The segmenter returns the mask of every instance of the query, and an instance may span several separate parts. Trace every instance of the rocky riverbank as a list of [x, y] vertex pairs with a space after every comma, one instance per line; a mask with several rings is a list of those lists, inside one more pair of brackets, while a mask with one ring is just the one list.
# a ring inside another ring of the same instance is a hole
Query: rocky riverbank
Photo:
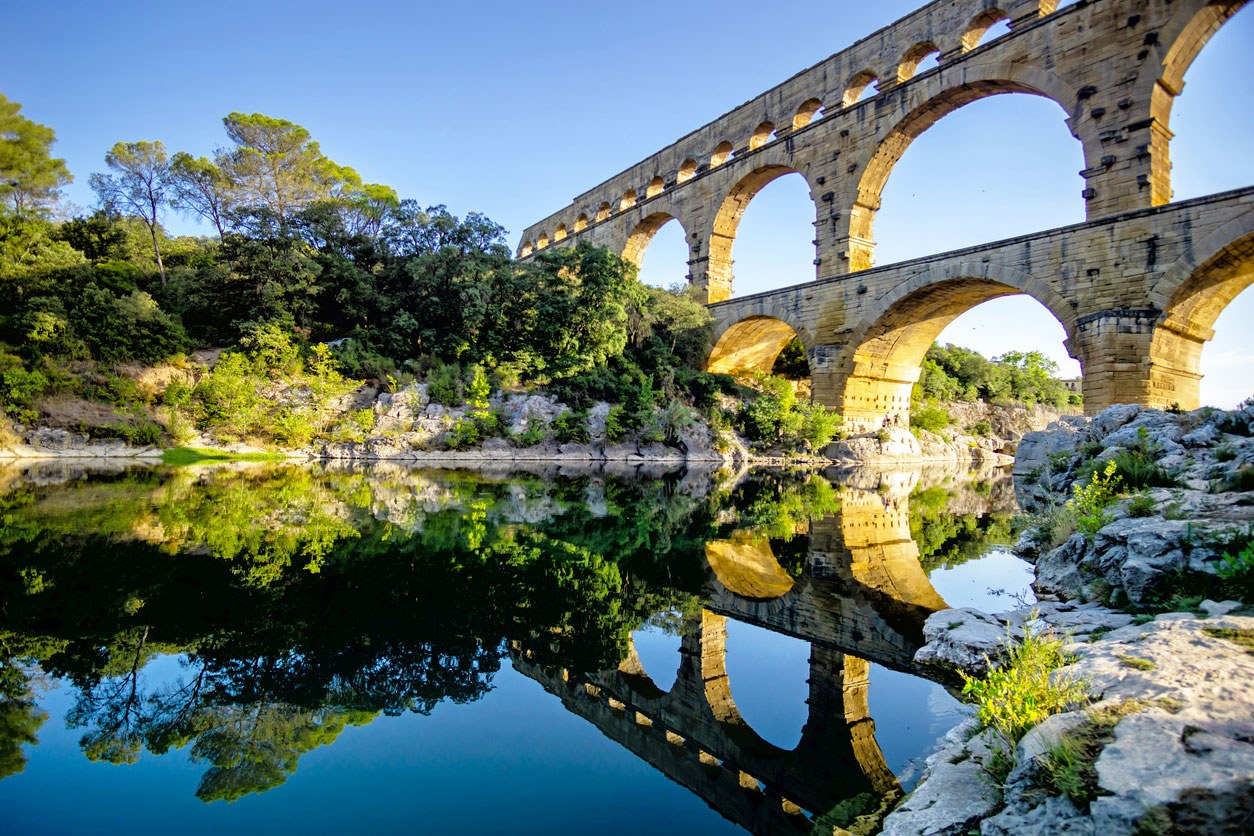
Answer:
[[[1010, 641], [1047, 630], [1064, 637], [1071, 662], [1053, 675], [1083, 681], [1089, 702], [1053, 716], [1027, 733], [1015, 746], [1010, 774], [993, 781], [1000, 742], [973, 719], [952, 731], [929, 760], [923, 781], [886, 821], [883, 833], [897, 836], [931, 834], [1247, 834], [1254, 828], [1254, 608], [1247, 602], [1254, 566], [1249, 566], [1254, 454], [1254, 407], [1175, 414], [1119, 405], [1090, 418], [1069, 418], [1021, 440], [1015, 471], [1020, 505], [1035, 514], [1015, 550], [1035, 562], [1038, 603], [995, 615], [968, 609], [939, 611], [927, 620], [924, 646], [914, 659], [947, 674], [985, 675], [1003, 656]], [[1095, 473], [1105, 475], [1110, 461], [1128, 493], [1104, 508], [1067, 508], [1066, 500]], [[1051, 768], [1063, 750], [1079, 751], [1078, 783], [1061, 788]]]
[[[480, 462], [639, 463], [714, 463], [735, 470], [751, 465], [827, 466], [833, 464], [891, 468], [922, 463], [957, 463], [989, 468], [1010, 465], [1018, 438], [1059, 418], [1059, 412], [1049, 407], [958, 402], [942, 405], [951, 426], [935, 432], [894, 426], [875, 432], [846, 436], [820, 450], [799, 450], [753, 443], [728, 426], [714, 427], [694, 410], [685, 410], [682, 420], [668, 419], [659, 409], [659, 424], [668, 421], [665, 433], [616, 433], [610, 429], [612, 404], [598, 401], [587, 409], [575, 438], [561, 438], [553, 425], [572, 409], [552, 396], [539, 393], [498, 392], [489, 399], [487, 409], [501, 421], [500, 435], [461, 448], [449, 444], [459, 424], [468, 420], [475, 410], [467, 404], [451, 407], [431, 399], [426, 384], [412, 384], [394, 393], [365, 386], [334, 407], [343, 416], [360, 416], [332, 438], [294, 449], [265, 448], [244, 442], [225, 442], [210, 433], [184, 435], [177, 445], [232, 454], [267, 454], [299, 460], [399, 461], [437, 467], [474, 465]], [[49, 425], [33, 425], [0, 440], [0, 458], [156, 459], [174, 444], [136, 445], [117, 438], [97, 438], [92, 428], [62, 421]], [[739, 404], [727, 398], [722, 408], [734, 412]]]

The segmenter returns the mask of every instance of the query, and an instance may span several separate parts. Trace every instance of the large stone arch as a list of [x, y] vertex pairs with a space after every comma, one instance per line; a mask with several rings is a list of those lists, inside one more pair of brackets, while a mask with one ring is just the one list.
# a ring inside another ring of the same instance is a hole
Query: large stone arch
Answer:
[[903, 422], [908, 421], [912, 388], [919, 376], [923, 356], [944, 328], [961, 314], [991, 299], [1023, 293], [1041, 303], [1062, 325], [1067, 335], [1067, 350], [1085, 367], [1075, 340], [1074, 318], [1070, 305], [1045, 282], [1019, 270], [1003, 265], [966, 261], [941, 264], [922, 271], [899, 283], [877, 300], [872, 314], [854, 331], [842, 358], [845, 376], [837, 401], [846, 426], [868, 431], [881, 426], [885, 418], [895, 416]]
[[623, 258], [629, 261], [638, 268], [642, 265], [645, 252], [655, 236], [665, 225], [673, 221], [677, 223], [684, 232], [685, 243], [689, 241], [688, 231], [683, 221], [675, 215], [665, 211], [654, 211], [635, 224], [628, 236], [622, 251]]
[[1149, 92], [1152, 121], [1150, 147], [1150, 167], [1151, 205], [1162, 205], [1172, 200], [1171, 169], [1169, 146], [1173, 134], [1170, 128], [1170, 117], [1174, 99], [1184, 90], [1184, 77], [1188, 69], [1210, 39], [1248, 0], [1195, 0], [1179, 4], [1167, 26], [1157, 32], [1157, 40], [1152, 47], [1161, 57], [1161, 71], [1156, 78], [1150, 74], [1145, 81], [1153, 86]]
[[[757, 167], [740, 177], [717, 204], [718, 208], [710, 220], [706, 236], [708, 242], [707, 291], [709, 303], [721, 301], [731, 297], [733, 280], [732, 251], [739, 224], [750, 202], [766, 185], [783, 176], [797, 174], [805, 179], [813, 195], [814, 185], [798, 167], [779, 161], [765, 161]], [[779, 157], [782, 151], [773, 156]]]
[[1196, 243], [1190, 252], [1171, 265], [1155, 283], [1149, 299], [1162, 313], [1153, 331], [1149, 351], [1150, 405], [1162, 408], [1173, 406], [1192, 410], [1199, 406], [1200, 363], [1204, 344], [1214, 337], [1213, 325], [1220, 314], [1241, 292], [1254, 283], [1254, 210], [1250, 210], [1232, 220]]
[[804, 327], [793, 324], [792, 312], [773, 306], [754, 312], [725, 327], [715, 326], [715, 341], [706, 365], [706, 371], [725, 374], [740, 371], [761, 371], [770, 372], [778, 355], [794, 337], [799, 338], [807, 351], [812, 346], [811, 337]]
[[[857, 185], [848, 214], [848, 244], [845, 250], [849, 271], [867, 269], [873, 265], [873, 219], [880, 206], [882, 193], [894, 166], [913, 142], [940, 119], [975, 101], [997, 95], [1016, 93], [1034, 95], [1054, 101], [1066, 113], [1068, 129], [1076, 136], [1069, 102], [1074, 103], [1076, 92], [1053, 74], [1041, 69], [1020, 64], [997, 63], [968, 66], [959, 75], [937, 74], [900, 102], [900, 115], [884, 133], [861, 164]], [[1085, 148], [1085, 159], [1090, 158], [1090, 150]]]

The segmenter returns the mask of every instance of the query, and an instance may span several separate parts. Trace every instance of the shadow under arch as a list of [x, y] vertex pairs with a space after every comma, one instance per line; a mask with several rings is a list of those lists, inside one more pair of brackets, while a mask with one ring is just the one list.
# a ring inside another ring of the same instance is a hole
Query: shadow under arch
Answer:
[[1173, 135], [1169, 127], [1174, 98], [1183, 92], [1185, 74], [1207, 43], [1231, 17], [1247, 4], [1250, 0], [1221, 0], [1217, 2], [1197, 2], [1180, 3], [1166, 26], [1158, 34], [1157, 50], [1165, 49], [1161, 61], [1161, 73], [1153, 80], [1150, 95], [1150, 112], [1154, 122], [1151, 136], [1150, 163], [1151, 205], [1161, 205], [1171, 201], [1172, 193], [1170, 184], [1171, 168], [1169, 146]]
[[784, 312], [776, 310], [775, 315], [751, 315], [732, 324], [720, 333], [716, 329], [715, 342], [706, 364], [706, 371], [725, 374], [750, 370], [770, 372], [780, 352], [796, 336], [808, 350], [810, 345], [809, 336], [805, 329], [796, 329], [786, 321]]
[[1025, 294], [1043, 305], [1062, 326], [1067, 336], [1065, 345], [1084, 370], [1085, 358], [1076, 355], [1074, 318], [1067, 302], [1040, 279], [1012, 268], [980, 262], [961, 262], [919, 272], [878, 299], [874, 315], [852, 335], [845, 354], [847, 373], [843, 390], [838, 393], [839, 408], [847, 426], [863, 431], [880, 428], [886, 418], [896, 417], [908, 425], [912, 387], [919, 378], [923, 357], [939, 334], [958, 316], [986, 301], [1003, 296]]
[[656, 212], [647, 216], [636, 225], [629, 235], [621, 256], [639, 268], [642, 264], [645, 252], [655, 236], [662, 227], [673, 221], [677, 223], [684, 232], [685, 241], [688, 241], [688, 232], [681, 221], [673, 215], [665, 212]]
[[1150, 364], [1151, 405], [1163, 408], [1174, 406], [1188, 410], [1198, 408], [1201, 358], [1204, 344], [1214, 337], [1213, 325], [1224, 309], [1243, 291], [1254, 283], [1254, 209], [1234, 219], [1201, 240], [1190, 253], [1169, 267], [1156, 282], [1151, 292], [1151, 299], [1163, 312], [1154, 330], [1149, 353]]
[[[813, 188], [803, 173], [787, 165], [769, 164], [753, 170], [736, 182], [719, 204], [718, 210], [714, 217], [709, 237], [708, 252], [711, 291], [710, 303], [730, 297], [734, 278], [732, 270], [732, 251], [740, 221], [753, 198], [769, 183], [786, 175], [795, 174], [805, 179], [808, 187]], [[712, 292], [715, 287], [721, 288], [718, 293]]]
[[973, 102], [997, 95], [1020, 93], [1046, 98], [1057, 103], [1067, 118], [1069, 131], [1072, 114], [1066, 103], [1074, 97], [1074, 91], [1052, 73], [1032, 67], [1013, 64], [972, 65], [961, 75], [962, 83], [953, 85], [949, 76], [938, 74], [923, 82], [926, 86], [919, 99], [910, 99], [911, 105], [879, 141], [863, 167], [849, 221], [849, 271], [865, 270], [873, 265], [873, 230], [875, 214], [880, 207], [883, 190], [896, 163], [915, 140], [944, 117]]

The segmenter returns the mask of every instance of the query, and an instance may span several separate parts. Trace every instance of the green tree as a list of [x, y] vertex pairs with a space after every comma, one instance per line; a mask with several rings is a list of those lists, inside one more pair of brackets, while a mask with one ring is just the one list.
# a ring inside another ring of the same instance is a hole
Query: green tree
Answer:
[[216, 163], [236, 190], [240, 203], [268, 208], [284, 225], [290, 215], [318, 200], [336, 197], [361, 187], [361, 180], [353, 169], [339, 166], [324, 155], [306, 128], [289, 121], [255, 113], [251, 115], [234, 112], [223, 119], [224, 126], [235, 147], [218, 152]]
[[169, 197], [173, 184], [169, 157], [162, 142], [137, 141], [128, 143], [118, 142], [105, 156], [106, 163], [116, 174], [92, 174], [91, 185], [107, 208], [140, 218], [149, 230], [162, 286], [166, 287], [167, 279], [159, 242], [160, 214]]
[[212, 161], [204, 157], [196, 158], [186, 152], [179, 151], [173, 156], [170, 166], [171, 184], [174, 190], [174, 205], [178, 210], [198, 216], [213, 224], [221, 240], [225, 235], [226, 212], [234, 205], [234, 188], [226, 173]]
[[63, 159], [51, 157], [50, 148], [57, 141], [53, 129], [30, 120], [20, 114], [21, 105], [0, 94], [0, 200], [19, 217], [36, 214], [59, 197], [59, 188], [73, 180]]

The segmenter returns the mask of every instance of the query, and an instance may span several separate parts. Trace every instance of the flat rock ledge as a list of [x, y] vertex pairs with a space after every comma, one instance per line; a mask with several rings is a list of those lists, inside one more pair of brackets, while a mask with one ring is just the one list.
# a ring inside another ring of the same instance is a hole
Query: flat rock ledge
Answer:
[[[1074, 640], [1067, 648], [1078, 660], [1063, 671], [1087, 682], [1094, 701], [1088, 708], [1055, 715], [1028, 733], [1016, 748], [1016, 767], [1001, 790], [994, 788], [981, 769], [990, 753], [990, 733], [977, 734], [973, 718], [952, 731], [930, 758], [920, 785], [886, 818], [883, 833], [892, 836], [953, 836], [977, 833], [987, 836], [1116, 836], [1152, 833], [1233, 835], [1254, 833], [1254, 653], [1232, 639], [1239, 633], [1254, 637], [1254, 618], [1229, 614], [1239, 603], [1206, 601], [1202, 608], [1211, 615], [1201, 620], [1190, 613], [1165, 613], [1144, 624], [1133, 624], [1129, 615], [1098, 606], [1049, 603], [994, 616], [974, 610], [946, 610], [932, 615], [925, 629], [926, 644], [915, 660], [976, 674], [981, 667], [973, 662], [977, 646], [995, 652], [1033, 617], [1055, 630], [1070, 631]], [[1045, 788], [1038, 764], [1059, 736], [1083, 723], [1089, 711], [1122, 704], [1136, 706], [1121, 717], [1095, 763], [1098, 790], [1088, 812]]]

